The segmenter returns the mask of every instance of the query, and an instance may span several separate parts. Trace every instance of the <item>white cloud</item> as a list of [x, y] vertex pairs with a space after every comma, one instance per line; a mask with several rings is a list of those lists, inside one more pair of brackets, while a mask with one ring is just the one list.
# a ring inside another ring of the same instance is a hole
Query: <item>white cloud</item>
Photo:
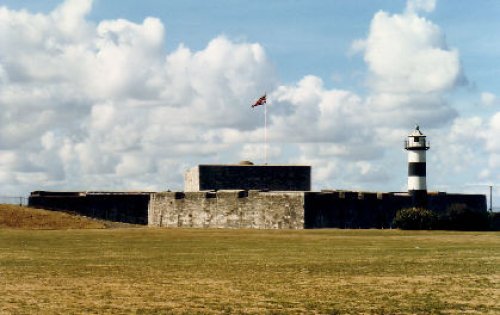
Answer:
[[120, 161], [116, 167], [116, 174], [119, 176], [139, 176], [147, 174], [156, 171], [152, 163], [151, 158], [143, 156], [139, 153], [131, 154], [130, 153], [121, 157]]
[[365, 42], [365, 53], [364, 57], [370, 71], [373, 76], [370, 83], [374, 90], [382, 92], [399, 93], [428, 93], [445, 91], [454, 87], [463, 80], [459, 58], [457, 50], [448, 48], [444, 36], [439, 27], [424, 18], [412, 13], [402, 15], [398, 14], [391, 15], [380, 10], [374, 17], [371, 23], [370, 32]]
[[[487, 125], [485, 132], [486, 148], [490, 154], [490, 158], [489, 160], [491, 168], [496, 169], [500, 168], [500, 141], [499, 137], [500, 133], [500, 112], [497, 112], [492, 116]], [[500, 179], [500, 175], [497, 171], [497, 179]]]
[[[245, 144], [242, 148], [239, 156], [240, 160], [245, 161], [250, 161], [254, 163], [254, 164], [264, 162], [266, 154], [265, 149], [265, 145], [260, 143], [254, 143], [252, 144]], [[267, 144], [267, 154], [268, 160], [272, 160], [276, 161], [282, 153], [282, 148], [278, 146], [271, 144]]]
[[[62, 32], [67, 36], [81, 35], [82, 26], [87, 24], [85, 17], [91, 10], [93, 1], [91, 0], [67, 0], [60, 5], [52, 12], [50, 18], [56, 23], [54, 23], [58, 28]], [[78, 38], [80, 36], [75, 36]]]
[[463, 118], [459, 117], [454, 120], [450, 128], [442, 130], [437, 129], [434, 133], [430, 156], [434, 157], [432, 163], [436, 166], [436, 171], [441, 173], [442, 177], [446, 179], [446, 172], [451, 173], [455, 176], [468, 170], [474, 168], [474, 166], [481, 163], [480, 160], [483, 154], [479, 154], [478, 150], [483, 147], [484, 137], [483, 120], [478, 117], [473, 117]]
[[368, 36], [364, 39], [354, 41], [351, 49], [364, 53], [364, 59], [368, 68], [368, 84], [370, 92], [365, 101], [366, 107], [370, 112], [372, 124], [386, 128], [401, 128], [417, 123], [427, 127], [434, 127], [448, 125], [459, 113], [451, 106], [446, 98], [446, 93], [465, 83], [466, 79], [463, 73], [457, 50], [449, 48], [444, 35], [440, 28], [425, 18], [416, 14], [420, 11], [430, 12], [435, 9], [435, 1], [408, 1], [406, 13], [400, 14], [392, 14], [382, 11], [376, 13], [372, 20]]
[[406, 6], [406, 11], [410, 13], [417, 13], [421, 11], [424, 12], [432, 12], [435, 10], [436, 4], [436, 0], [408, 0]]
[[314, 189], [343, 189], [370, 190], [369, 186], [381, 188], [380, 182], [386, 181], [392, 178], [395, 174], [390, 174], [389, 170], [394, 172], [394, 168], [388, 170], [385, 165], [377, 161], [371, 161], [371, 157], [364, 160], [350, 160], [344, 158], [345, 151], [345, 147], [334, 144], [320, 143], [307, 143], [299, 145], [301, 156], [292, 162], [300, 164], [312, 165], [312, 176]]
[[[353, 43], [353, 49], [363, 53], [368, 69], [368, 90], [365, 94], [326, 86], [322, 79], [308, 74], [296, 83], [281, 84], [263, 47], [257, 43], [236, 42], [223, 36], [212, 39], [203, 49], [193, 50], [180, 44], [172, 53], [165, 50], [165, 28], [160, 20], [149, 17], [138, 23], [122, 19], [91, 22], [86, 17], [91, 9], [92, 1], [67, 0], [49, 14], [37, 14], [0, 8], [0, 161], [0, 185], [14, 191], [41, 189], [137, 189], [158, 190], [180, 186], [182, 170], [199, 163], [234, 163], [241, 159], [262, 162], [263, 108], [250, 109], [251, 102], [267, 90], [269, 99], [268, 110], [269, 156], [273, 161], [313, 165], [315, 188], [363, 188], [364, 184], [380, 185], [405, 179], [405, 158], [401, 148], [402, 140], [414, 123], [449, 133], [446, 139], [460, 152], [462, 140], [482, 142], [491, 156], [490, 165], [496, 166], [500, 152], [497, 138], [499, 121], [495, 115], [489, 122], [487, 130], [480, 131], [486, 121], [456, 117], [458, 113], [447, 100], [446, 94], [465, 81], [457, 50], [449, 48], [439, 27], [416, 13], [433, 11], [435, 1], [409, 1], [404, 14], [377, 13], [373, 18], [367, 37]], [[483, 104], [494, 102], [495, 96], [485, 92], [482, 96]], [[394, 160], [400, 161], [401, 172], [394, 171]]]
[[498, 99], [495, 94], [488, 92], [484, 92], [480, 94], [481, 104], [485, 106], [492, 106], [498, 103]]
[[322, 80], [314, 76], [305, 76], [296, 86], [280, 86], [272, 95], [273, 100], [272, 110], [281, 111], [281, 116], [272, 116], [272, 138], [282, 141], [297, 142], [311, 141], [316, 142], [347, 142], [366, 133], [371, 125], [368, 119], [359, 114], [367, 111], [367, 109], [362, 99], [354, 93], [343, 90], [329, 90], [324, 88]]
[[482, 163], [481, 166], [484, 167], [478, 175], [478, 179], [492, 183], [496, 183], [500, 182], [500, 172], [498, 172], [500, 165], [500, 112], [495, 112], [489, 120], [481, 125], [475, 133], [485, 142], [484, 148], [486, 152], [485, 156], [487, 160], [487, 163]]
[[390, 93], [376, 93], [369, 96], [366, 101], [373, 113], [371, 114], [373, 123], [379, 126], [398, 128], [412, 126], [415, 124], [420, 124], [428, 128], [446, 125], [452, 121], [458, 114], [456, 110], [448, 103], [443, 94], [437, 93], [414, 93], [410, 94]]
[[[122, 19], [101, 21], [97, 24], [88, 21], [85, 16], [90, 12], [92, 1], [67, 0], [47, 15], [0, 8], [0, 45], [5, 48], [0, 51], [0, 101], [2, 113], [0, 124], [0, 146], [3, 162], [2, 171], [6, 178], [18, 178], [17, 183], [23, 184], [24, 173], [36, 168], [53, 187], [64, 189], [86, 185], [117, 186], [124, 190], [133, 183], [147, 183], [151, 173], [160, 172], [147, 187], [164, 186], [164, 178], [176, 178], [164, 172], [181, 172], [177, 158], [213, 157], [228, 149], [226, 141], [233, 142], [241, 136], [243, 130], [251, 130], [259, 118], [250, 116], [250, 100], [267, 88], [276, 85], [272, 66], [260, 44], [234, 42], [224, 37], [216, 37], [201, 51], [192, 51], [182, 46], [170, 54], [165, 51], [165, 32], [163, 24], [157, 18], [146, 18], [141, 24]], [[12, 156], [28, 156], [24, 159], [12, 164]], [[32, 182], [29, 187], [43, 184]], [[20, 187], [12, 184], [9, 189]], [[174, 166], [167, 169], [164, 165]]]

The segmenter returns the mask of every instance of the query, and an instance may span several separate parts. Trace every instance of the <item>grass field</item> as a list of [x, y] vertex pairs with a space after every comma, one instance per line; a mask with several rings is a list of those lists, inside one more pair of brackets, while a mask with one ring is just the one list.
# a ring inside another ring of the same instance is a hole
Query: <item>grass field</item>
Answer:
[[34, 230], [0, 229], [0, 314], [257, 314], [500, 314], [500, 233], [406, 232], [394, 230], [305, 230], [301, 231], [156, 229], [138, 228], [134, 229], [69, 230]]

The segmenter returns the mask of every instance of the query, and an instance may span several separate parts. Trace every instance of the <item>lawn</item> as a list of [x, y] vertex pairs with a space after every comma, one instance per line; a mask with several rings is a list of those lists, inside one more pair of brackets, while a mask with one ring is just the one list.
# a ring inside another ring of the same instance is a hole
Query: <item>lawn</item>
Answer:
[[500, 314], [500, 232], [407, 232], [395, 230], [216, 230], [129, 228], [130, 229], [43, 230], [0, 229], [0, 314], [279, 314]]

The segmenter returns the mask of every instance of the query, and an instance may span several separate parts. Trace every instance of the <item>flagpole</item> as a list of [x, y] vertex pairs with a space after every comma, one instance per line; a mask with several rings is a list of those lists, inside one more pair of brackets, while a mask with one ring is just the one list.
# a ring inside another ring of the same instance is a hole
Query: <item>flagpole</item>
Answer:
[[258, 99], [251, 107], [254, 108], [257, 106], [264, 106], [264, 165], [267, 165], [268, 152], [267, 151], [267, 110], [267, 101], [266, 97], [267, 95], [266, 93]]
[[267, 165], [267, 155], [268, 157], [267, 150], [267, 104], [264, 104], [264, 117], [265, 127], [264, 134], [265, 146], [264, 151], [265, 159], [265, 165]]

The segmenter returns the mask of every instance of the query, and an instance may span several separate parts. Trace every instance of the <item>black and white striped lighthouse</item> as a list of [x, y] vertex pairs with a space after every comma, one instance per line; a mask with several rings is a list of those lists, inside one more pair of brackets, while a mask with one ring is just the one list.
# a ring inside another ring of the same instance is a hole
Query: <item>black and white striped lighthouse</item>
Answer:
[[426, 170], [426, 152], [430, 147], [426, 141], [426, 137], [420, 130], [419, 126], [416, 124], [415, 130], [410, 134], [405, 142], [405, 148], [408, 152], [408, 192], [410, 196], [412, 196], [414, 206], [421, 207], [425, 207], [427, 202]]

